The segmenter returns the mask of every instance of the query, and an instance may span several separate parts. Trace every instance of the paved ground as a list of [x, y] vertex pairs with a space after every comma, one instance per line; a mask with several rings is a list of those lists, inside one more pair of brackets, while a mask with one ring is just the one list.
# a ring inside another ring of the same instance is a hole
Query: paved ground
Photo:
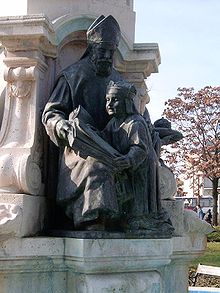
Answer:
[[[205, 275], [200, 275], [197, 277], [196, 286], [197, 287], [213, 287], [220, 288], [220, 277], [217, 277]], [[195, 273], [195, 271], [194, 270], [190, 270], [189, 275], [189, 286], [192, 286], [192, 284], [191, 280], [193, 277]]]

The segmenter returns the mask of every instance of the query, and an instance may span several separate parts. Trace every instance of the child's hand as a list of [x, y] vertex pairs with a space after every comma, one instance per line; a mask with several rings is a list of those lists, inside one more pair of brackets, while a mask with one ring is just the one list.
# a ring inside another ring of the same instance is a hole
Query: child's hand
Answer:
[[121, 156], [119, 157], [114, 159], [114, 162], [119, 172], [120, 171], [126, 169], [130, 167], [131, 167], [131, 163], [129, 158], [126, 156]]

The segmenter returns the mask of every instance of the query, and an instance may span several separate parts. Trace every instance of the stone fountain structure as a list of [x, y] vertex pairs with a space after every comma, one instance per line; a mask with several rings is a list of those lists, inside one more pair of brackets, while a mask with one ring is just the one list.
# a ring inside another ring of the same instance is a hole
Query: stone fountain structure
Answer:
[[72, 0], [47, 0], [23, 0], [22, 3], [12, 3], [8, 10], [3, 11], [0, 20], [0, 149], [0, 284], [2, 293], [41, 292], [57, 293], [62, 292], [86, 293], [95, 292], [112, 292], [187, 293], [188, 265], [191, 260], [202, 253], [206, 246], [206, 234], [212, 231], [210, 227], [196, 218], [193, 212], [183, 211], [182, 203], [172, 200], [173, 186], [166, 190], [166, 184], [163, 183], [163, 205], [169, 214], [175, 230], [173, 237], [165, 239], [94, 239], [55, 237], [40, 234], [48, 220], [48, 198], [53, 187], [48, 185], [48, 174], [52, 173], [49, 163], [48, 139], [45, 134], [41, 121], [42, 112], [59, 73], [67, 66], [78, 60], [86, 48], [86, 30], [96, 17], [102, 14], [114, 16], [120, 24], [122, 35], [114, 61], [115, 68], [122, 74], [125, 79], [136, 86], [138, 93], [135, 103], [140, 113], [144, 112], [145, 106], [149, 101], [145, 79], [153, 73], [157, 73], [160, 60], [159, 45], [150, 43], [138, 44], [134, 43], [135, 25], [135, 14], [133, 10], [133, 1], [123, 0], [119, 1], [93, 0], [82, 1]]

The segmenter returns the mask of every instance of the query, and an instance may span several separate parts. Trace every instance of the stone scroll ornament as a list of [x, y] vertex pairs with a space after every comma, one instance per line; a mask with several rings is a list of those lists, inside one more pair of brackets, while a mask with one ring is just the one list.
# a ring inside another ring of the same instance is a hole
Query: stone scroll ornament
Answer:
[[88, 47], [80, 60], [64, 70], [58, 79], [42, 116], [42, 121], [51, 140], [63, 151], [60, 160], [56, 200], [72, 223], [75, 231], [84, 231], [88, 237], [105, 237], [109, 233], [117, 232], [123, 237], [171, 237], [174, 230], [168, 216], [161, 206], [159, 186], [158, 158], [153, 144], [151, 130], [145, 118], [137, 112], [134, 103], [136, 92], [134, 86], [126, 82], [113, 67], [113, 57], [119, 43], [121, 33], [118, 23], [111, 15], [106, 17], [102, 15], [93, 22], [87, 31]]
[[0, 192], [7, 193], [22, 193], [38, 195], [41, 187], [41, 172], [37, 162], [34, 161], [32, 157], [33, 141], [32, 137], [34, 134], [34, 116], [33, 97], [35, 77], [35, 66], [23, 67], [25, 66], [15, 67], [16, 68], [10, 67], [5, 72], [5, 79], [7, 82], [7, 91], [5, 103], [5, 111], [1, 129], [0, 146], [1, 150], [0, 187]]
[[33, 79], [33, 68], [29, 68], [27, 69], [23, 67], [19, 67], [14, 69], [11, 68], [8, 73], [9, 89], [9, 96], [12, 97], [22, 99], [30, 97]]

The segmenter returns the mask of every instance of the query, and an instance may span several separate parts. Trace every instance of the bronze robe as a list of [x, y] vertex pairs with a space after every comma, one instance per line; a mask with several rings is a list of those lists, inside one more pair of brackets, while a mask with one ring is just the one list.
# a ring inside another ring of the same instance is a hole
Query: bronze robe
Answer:
[[144, 118], [138, 114], [129, 115], [119, 126], [116, 118], [111, 119], [103, 131], [103, 138], [120, 153], [124, 155], [127, 155], [131, 162], [132, 166], [128, 169], [123, 171], [124, 175], [124, 182], [123, 182], [126, 195], [128, 200], [126, 202], [126, 198], [121, 199], [119, 194], [117, 194], [118, 204], [122, 201], [122, 208], [120, 205], [121, 216], [125, 216], [128, 218], [146, 216], [150, 214], [156, 214], [161, 209], [160, 202], [158, 171], [158, 159], [154, 149], [149, 128]]
[[60, 163], [58, 179], [57, 198], [57, 202], [65, 207], [66, 213], [74, 222], [75, 226], [79, 225], [83, 222], [98, 219], [100, 211], [110, 217], [118, 217], [118, 205], [116, 197], [113, 172], [108, 167], [91, 157], [84, 158], [79, 156], [79, 154], [68, 147], [66, 142], [59, 139], [55, 130], [57, 122], [63, 119], [68, 120], [70, 113], [80, 105], [90, 114], [94, 121], [95, 126], [98, 130], [102, 130], [106, 125], [110, 118], [105, 110], [106, 98], [105, 100], [106, 88], [110, 80], [116, 81], [123, 78], [113, 68], [111, 76], [106, 77], [96, 75], [94, 66], [88, 57], [88, 55], [66, 69], [61, 75], [48, 102], [45, 107], [42, 121], [51, 140], [59, 147], [64, 147], [64, 151]]

